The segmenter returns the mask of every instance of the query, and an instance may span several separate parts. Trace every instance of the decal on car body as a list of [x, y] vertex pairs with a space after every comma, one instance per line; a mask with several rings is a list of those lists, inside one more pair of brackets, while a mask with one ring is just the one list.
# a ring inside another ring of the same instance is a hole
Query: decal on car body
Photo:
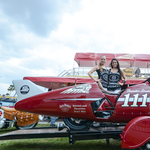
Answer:
[[60, 93], [61, 94], [71, 94], [84, 93], [89, 93], [89, 91], [92, 87], [92, 85], [90, 84], [82, 84], [84, 85], [77, 86], [66, 90]]
[[[140, 98], [139, 97], [139, 93], [133, 95], [133, 97], [130, 97], [130, 93], [123, 95], [126, 97], [124, 98], [119, 98], [118, 101], [124, 101], [124, 104], [120, 106], [125, 107], [129, 107], [129, 103], [129, 102], [133, 102], [132, 106], [131, 104], [130, 107], [139, 107], [137, 106], [143, 107], [147, 107], [147, 104], [145, 103], [150, 102], [150, 98], [148, 98], [148, 94], [146, 93], [141, 95], [143, 96]], [[137, 104], [138, 102], [142, 102], [142, 104], [140, 105]]]
[[64, 105], [59, 105], [59, 108], [64, 112], [68, 112], [69, 110], [70, 108], [71, 110], [71, 106], [67, 104], [62, 104]]
[[29, 86], [27, 85], [23, 85], [20, 89], [20, 93], [23, 94], [27, 94], [30, 90]]

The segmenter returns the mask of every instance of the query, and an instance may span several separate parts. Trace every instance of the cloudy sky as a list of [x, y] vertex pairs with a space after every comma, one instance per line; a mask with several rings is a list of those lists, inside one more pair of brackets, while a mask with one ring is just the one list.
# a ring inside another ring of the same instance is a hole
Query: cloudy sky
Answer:
[[0, 94], [7, 94], [7, 89], [12, 82], [12, 80], [21, 79], [26, 76], [56, 76], [64, 70], [73, 69], [73, 62], [75, 53], [79, 52], [120, 53], [135, 53], [150, 54], [150, 21], [149, 17], [150, 13], [150, 0], [106, 0], [43, 0], [0, 0]]

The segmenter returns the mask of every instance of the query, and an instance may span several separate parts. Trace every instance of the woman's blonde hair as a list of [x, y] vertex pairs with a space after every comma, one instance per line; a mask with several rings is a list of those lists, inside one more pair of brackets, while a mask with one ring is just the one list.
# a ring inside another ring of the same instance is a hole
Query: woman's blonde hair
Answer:
[[[102, 65], [101, 67], [101, 63], [102, 62], [100, 61], [99, 66], [100, 71], [103, 72]], [[101, 60], [102, 57], [106, 57], [105, 58], [107, 57], [105, 55], [101, 55], [100, 58], [100, 60]]]

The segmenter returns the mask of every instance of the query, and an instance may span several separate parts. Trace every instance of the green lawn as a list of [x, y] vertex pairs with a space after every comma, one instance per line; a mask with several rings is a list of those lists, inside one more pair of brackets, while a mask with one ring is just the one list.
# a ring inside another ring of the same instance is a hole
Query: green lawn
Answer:
[[[110, 139], [110, 143], [111, 144], [107, 145], [106, 140], [101, 140], [77, 141], [72, 145], [69, 145], [69, 141], [68, 138], [43, 138], [39, 139], [28, 139], [22, 140], [24, 139], [18, 140], [14, 140], [0, 141], [0, 150], [121, 150], [120, 143], [121, 142], [116, 140]], [[1, 130], [0, 134], [6, 132], [4, 133], [9, 132], [10, 129], [5, 129], [7, 130]], [[48, 125], [37, 125], [40, 126], [50, 126]], [[12, 129], [15, 130], [15, 128]]]

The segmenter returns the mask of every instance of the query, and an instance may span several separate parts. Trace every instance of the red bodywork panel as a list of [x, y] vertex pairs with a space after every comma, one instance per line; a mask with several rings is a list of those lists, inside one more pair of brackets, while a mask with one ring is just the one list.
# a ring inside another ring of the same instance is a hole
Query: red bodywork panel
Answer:
[[128, 123], [124, 129], [121, 136], [122, 137], [121, 141], [122, 139], [122, 150], [123, 148], [130, 149], [134, 149], [140, 147], [144, 144], [150, 140], [150, 116], [141, 116], [143, 117], [139, 117], [135, 118]]
[[[50, 76], [52, 77], [26, 77], [22, 78], [25, 80], [29, 80], [38, 85], [48, 88], [56, 89], [61, 88], [62, 85], [65, 84], [71, 83], [73, 84], [77, 83], [75, 84], [86, 83], [91, 83], [96, 82], [92, 79], [87, 77], [54, 77]], [[125, 84], [128, 85], [142, 84], [142, 82], [146, 79], [130, 79], [132, 78], [128, 79], [127, 80]]]
[[106, 94], [105, 92], [105, 95], [111, 102], [113, 106], [114, 107], [115, 107], [118, 96], [119, 95], [114, 95]]
[[[101, 92], [96, 83], [91, 83], [93, 84], [85, 84], [77, 86], [74, 86], [63, 88], [45, 93], [41, 94], [31, 97], [27, 98], [16, 103], [15, 108], [18, 110], [20, 110], [35, 113], [46, 115], [55, 116], [70, 117], [70, 114], [72, 117], [79, 118], [83, 118], [93, 120], [95, 119], [91, 105], [92, 102], [100, 99], [105, 97], [105, 95]], [[86, 89], [82, 89], [82, 87], [84, 88]]]
[[148, 84], [144, 83], [143, 84], [132, 86], [126, 89], [120, 96], [117, 101], [115, 109], [113, 114], [114, 119], [119, 121], [120, 122], [128, 122], [134, 118], [140, 116], [142, 116], [149, 115], [149, 111], [150, 95], [150, 86]]
[[[150, 86], [145, 83], [127, 88], [126, 90], [119, 95], [111, 95], [102, 93], [96, 83], [92, 83], [90, 84], [83, 84], [75, 86], [72, 86], [48, 92], [27, 98], [16, 103], [15, 108], [18, 110], [41, 114], [46, 115], [54, 116], [71, 117], [97, 121], [104, 122], [102, 121], [113, 122], [122, 122], [126, 123], [136, 117], [145, 115], [149, 115], [150, 90]], [[104, 115], [105, 111], [107, 111], [107, 116]]]

